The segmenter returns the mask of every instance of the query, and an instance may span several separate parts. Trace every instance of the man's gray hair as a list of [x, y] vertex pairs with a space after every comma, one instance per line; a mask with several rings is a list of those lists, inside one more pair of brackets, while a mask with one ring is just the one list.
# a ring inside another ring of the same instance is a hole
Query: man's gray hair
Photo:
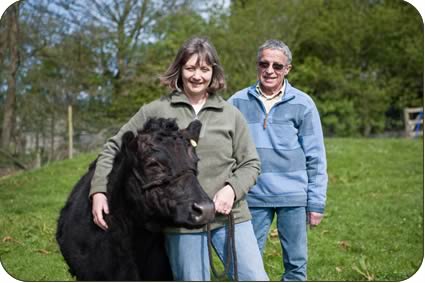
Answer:
[[292, 60], [292, 54], [288, 46], [280, 40], [271, 39], [269, 40], [268, 40], [259, 47], [257, 55], [257, 61], [259, 61], [261, 54], [262, 51], [266, 49], [280, 50], [281, 51], [287, 56], [288, 60], [288, 64], [291, 64]]

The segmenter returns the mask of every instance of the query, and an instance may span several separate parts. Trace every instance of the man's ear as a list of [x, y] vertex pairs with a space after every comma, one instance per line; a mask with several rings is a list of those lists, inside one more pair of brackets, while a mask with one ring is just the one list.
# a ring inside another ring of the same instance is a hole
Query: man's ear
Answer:
[[[194, 120], [189, 124], [187, 128], [182, 131], [186, 138], [190, 139], [188, 140], [192, 140], [196, 143], [198, 142], [200, 133], [201, 132], [202, 124], [199, 120]], [[194, 146], [197, 146], [195, 145], [191, 144]], [[192, 141], [191, 142], [192, 144]]]
[[285, 71], [285, 76], [288, 75], [292, 68], [292, 66], [290, 63], [287, 67], [287, 69]]

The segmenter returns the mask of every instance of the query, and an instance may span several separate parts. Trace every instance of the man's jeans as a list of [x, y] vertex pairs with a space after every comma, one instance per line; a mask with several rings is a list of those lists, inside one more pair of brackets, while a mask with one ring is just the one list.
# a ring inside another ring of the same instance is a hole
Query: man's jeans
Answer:
[[[166, 234], [166, 247], [171, 266], [173, 272], [174, 280], [179, 281], [210, 281], [210, 270], [207, 241], [207, 232], [201, 233], [179, 234], [170, 233]], [[251, 221], [235, 224], [235, 241], [236, 245], [238, 277], [240, 281], [269, 281], [268, 277], [265, 271], [262, 259], [252, 227]], [[211, 231], [212, 241], [214, 248], [222, 262], [226, 262], [226, 242], [227, 228], [223, 227]], [[232, 277], [233, 271], [233, 262], [232, 260], [230, 274], [227, 275]]]
[[283, 281], [307, 281], [307, 234], [306, 211], [306, 207], [280, 207], [276, 208], [264, 207], [250, 207], [252, 218], [252, 222], [257, 240], [262, 254], [263, 254], [265, 245], [270, 227], [273, 221], [274, 215], [277, 214], [277, 223], [278, 233], [283, 253], [283, 263], [285, 270], [282, 276]]

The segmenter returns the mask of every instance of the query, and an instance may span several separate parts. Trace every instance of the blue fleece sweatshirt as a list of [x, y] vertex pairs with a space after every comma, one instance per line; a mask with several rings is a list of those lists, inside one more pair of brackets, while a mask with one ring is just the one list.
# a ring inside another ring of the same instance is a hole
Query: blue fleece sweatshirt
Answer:
[[286, 86], [282, 99], [274, 105], [268, 115], [256, 89], [256, 84], [237, 92], [228, 101], [239, 109], [245, 117], [261, 160], [261, 172], [256, 184], [250, 190], [247, 196], [249, 207], [281, 207], [306, 206], [308, 211], [323, 213], [325, 208], [327, 187], [326, 156], [320, 119], [318, 111], [313, 101], [308, 95], [293, 87], [286, 80]]

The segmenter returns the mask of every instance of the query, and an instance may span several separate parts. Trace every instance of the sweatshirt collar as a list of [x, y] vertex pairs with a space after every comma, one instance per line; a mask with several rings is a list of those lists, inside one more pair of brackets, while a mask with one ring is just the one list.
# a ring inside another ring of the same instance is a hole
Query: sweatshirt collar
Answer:
[[[210, 108], [221, 109], [224, 107], [223, 100], [219, 95], [215, 94], [209, 94], [207, 100], [202, 108]], [[191, 105], [187, 97], [183, 92], [175, 91], [171, 93], [171, 104], [177, 104], [181, 103], [186, 104], [191, 106]]]
[[284, 93], [286, 86], [286, 80], [284, 80], [284, 81], [281, 88], [280, 89], [277, 93], [271, 96], [269, 96], [265, 95], [260, 86], [260, 82], [258, 81], [256, 86], [256, 90], [260, 95], [261, 96], [266, 100], [272, 100], [278, 97], [280, 98], [280, 101], [284, 95]]
[[[293, 88], [287, 80], [285, 79], [283, 86], [284, 86], [282, 89], [284, 92], [280, 101], [287, 101], [292, 100], [295, 96], [293, 92], [292, 91]], [[260, 94], [261, 95], [257, 90], [257, 85], [259, 85], [259, 81], [257, 81], [256, 84], [252, 85], [248, 90], [248, 94], [252, 95], [259, 99]]]

